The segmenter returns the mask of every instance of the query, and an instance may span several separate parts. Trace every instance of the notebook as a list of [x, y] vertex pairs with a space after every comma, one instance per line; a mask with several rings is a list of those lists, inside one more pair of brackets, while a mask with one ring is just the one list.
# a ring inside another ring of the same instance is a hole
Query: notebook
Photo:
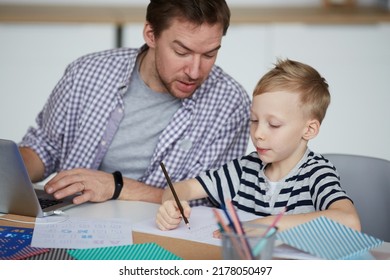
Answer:
[[[10, 140], [0, 139], [0, 213], [5, 213], [35, 217], [42, 217], [52, 215], [56, 211], [65, 210], [75, 205], [72, 202], [72, 196], [62, 200], [56, 200], [50, 195], [43, 190], [34, 188], [34, 186], [30, 180], [28, 173], [16, 143]], [[41, 206], [41, 203], [45, 203], [45, 206]]]
[[369, 254], [370, 250], [381, 245], [384, 241], [359, 231], [357, 231], [344, 225], [330, 219], [324, 216], [320, 216], [320, 217], [278, 233], [277, 236], [283, 243], [300, 250], [308, 253], [322, 259], [334, 260], [349, 259], [370, 259], [374, 258]]
[[48, 252], [50, 250], [46, 248], [31, 247], [31, 243], [33, 232], [33, 228], [27, 228], [4, 226], [0, 226], [0, 260], [18, 260], [23, 259]]

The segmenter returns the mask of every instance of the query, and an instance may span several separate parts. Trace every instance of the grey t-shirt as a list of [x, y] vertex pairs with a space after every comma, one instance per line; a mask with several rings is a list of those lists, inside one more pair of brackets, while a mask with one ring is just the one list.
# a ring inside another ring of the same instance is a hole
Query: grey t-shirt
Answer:
[[138, 67], [135, 67], [131, 79], [129, 88], [124, 97], [124, 103], [125, 113], [118, 130], [103, 160], [99, 169], [108, 172], [120, 171], [126, 177], [136, 179], [140, 178], [144, 173], [149, 165], [160, 135], [167, 126], [175, 112], [181, 107], [181, 101], [167, 93], [159, 93], [152, 90], [144, 83], [139, 74]]

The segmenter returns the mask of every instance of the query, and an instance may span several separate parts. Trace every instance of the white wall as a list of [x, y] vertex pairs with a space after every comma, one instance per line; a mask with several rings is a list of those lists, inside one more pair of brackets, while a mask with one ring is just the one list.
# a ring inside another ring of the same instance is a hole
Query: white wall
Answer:
[[0, 137], [19, 141], [29, 126], [35, 124], [35, 118], [42, 107], [51, 91], [63, 73], [68, 63], [80, 56], [87, 53], [114, 47], [114, 28], [110, 25], [79, 25], [15, 24], [0, 24]]
[[[250, 94], [258, 80], [272, 65], [277, 57], [286, 57], [307, 63], [315, 67], [329, 82], [332, 96], [332, 101], [319, 136], [309, 144], [313, 150], [320, 152], [341, 152], [368, 155], [390, 159], [390, 149], [386, 148], [390, 140], [390, 130], [387, 124], [390, 114], [387, 108], [390, 100], [390, 24], [374, 25], [328, 26], [318, 25], [311, 26], [298, 24], [290, 25], [271, 24], [254, 25], [232, 25], [222, 43], [222, 47], [217, 61], [226, 71], [239, 80]], [[29, 126], [34, 124], [34, 119], [69, 62], [81, 55], [94, 51], [110, 48], [114, 46], [114, 27], [109, 25], [74, 25], [30, 24], [0, 24], [0, 137], [19, 141]], [[143, 24], [127, 25], [124, 31], [124, 45], [138, 47], [144, 42], [141, 35]]]

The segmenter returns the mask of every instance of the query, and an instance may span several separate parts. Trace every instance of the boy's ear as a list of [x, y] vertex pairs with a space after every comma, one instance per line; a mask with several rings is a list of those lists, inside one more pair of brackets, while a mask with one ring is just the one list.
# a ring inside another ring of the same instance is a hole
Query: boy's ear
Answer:
[[145, 41], [148, 46], [152, 48], [155, 47], [155, 40], [154, 31], [152, 27], [149, 22], [146, 22], [144, 26], [143, 35]]
[[312, 119], [307, 121], [305, 129], [303, 136], [304, 139], [307, 140], [307, 141], [312, 139], [318, 135], [320, 128], [320, 123], [319, 121], [315, 119]]

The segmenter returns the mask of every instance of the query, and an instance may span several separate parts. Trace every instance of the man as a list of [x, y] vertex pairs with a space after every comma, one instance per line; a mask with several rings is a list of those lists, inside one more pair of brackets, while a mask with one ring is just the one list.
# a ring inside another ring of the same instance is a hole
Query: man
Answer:
[[[152, 0], [148, 6], [143, 33], [146, 44], [139, 49], [115, 49], [87, 55], [70, 64], [37, 118], [37, 128], [30, 128], [20, 144], [20, 149], [32, 181], [39, 181], [54, 173], [58, 172], [45, 186], [45, 190], [59, 199], [80, 192], [74, 199], [74, 204], [80, 204], [88, 201], [97, 202], [115, 199], [147, 201], [160, 203], [162, 192], [166, 185], [165, 176], [159, 167], [162, 160], [173, 181], [194, 177], [201, 171], [216, 167], [245, 153], [249, 137], [249, 115], [250, 99], [243, 87], [214, 64], [221, 45], [222, 37], [226, 34], [230, 19], [230, 12], [225, 0], [170, 0], [166, 1]], [[203, 203], [195, 200], [193, 204]]]

